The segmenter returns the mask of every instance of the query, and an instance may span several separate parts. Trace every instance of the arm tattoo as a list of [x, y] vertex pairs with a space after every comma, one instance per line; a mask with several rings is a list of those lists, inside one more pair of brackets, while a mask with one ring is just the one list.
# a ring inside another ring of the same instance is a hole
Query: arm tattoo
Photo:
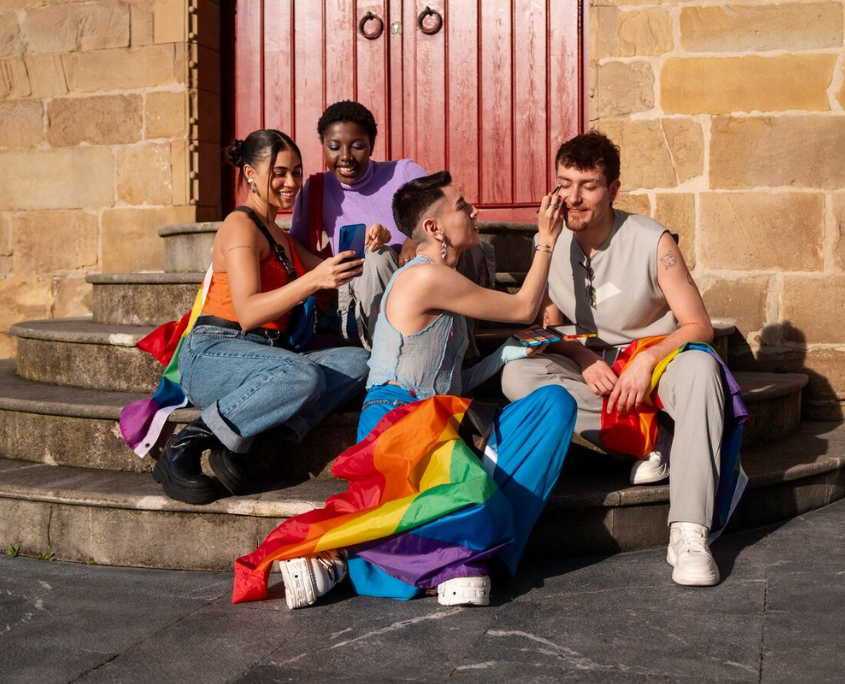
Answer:
[[251, 249], [251, 245], [236, 245], [231, 247], [226, 251], [232, 251], [238, 249]]
[[695, 288], [698, 289], [696, 284], [691, 274], [689, 272], [687, 275], [687, 282]]
[[666, 270], [671, 268], [676, 265], [677, 261], [675, 255], [670, 252], [667, 252], [659, 259], [662, 264]]

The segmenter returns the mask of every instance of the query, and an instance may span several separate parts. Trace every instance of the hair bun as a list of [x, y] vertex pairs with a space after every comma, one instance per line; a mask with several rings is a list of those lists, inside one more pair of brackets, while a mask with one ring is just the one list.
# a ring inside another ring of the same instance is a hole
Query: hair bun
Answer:
[[233, 139], [230, 145], [226, 150], [227, 159], [236, 167], [241, 169], [244, 165], [243, 150], [244, 141], [239, 139]]

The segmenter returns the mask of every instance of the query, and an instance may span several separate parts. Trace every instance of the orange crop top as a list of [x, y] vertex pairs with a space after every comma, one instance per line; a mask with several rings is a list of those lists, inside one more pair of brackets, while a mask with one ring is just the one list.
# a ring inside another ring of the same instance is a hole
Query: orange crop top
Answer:
[[[233, 306], [229, 286], [228, 275], [225, 271], [213, 274], [202, 313], [215, 316], [231, 321], [237, 321]], [[272, 248], [269, 255], [260, 262], [260, 272], [261, 292], [269, 292], [290, 283], [290, 279], [286, 270], [276, 258]], [[306, 271], [299, 259], [290, 236], [284, 233], [293, 258], [293, 265], [298, 277], [304, 275]], [[286, 330], [290, 316], [290, 311], [280, 317], [261, 326], [268, 329]]]

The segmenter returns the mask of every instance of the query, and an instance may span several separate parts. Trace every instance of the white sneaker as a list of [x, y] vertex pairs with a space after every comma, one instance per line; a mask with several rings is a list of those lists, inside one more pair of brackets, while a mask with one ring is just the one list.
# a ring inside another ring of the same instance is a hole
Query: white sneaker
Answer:
[[490, 576], [474, 576], [472, 577], [460, 577], [451, 579], [441, 583], [437, 588], [439, 604], [448, 606], [463, 605], [488, 606], [491, 585]]
[[665, 479], [669, 476], [669, 466], [668, 457], [664, 457], [663, 452], [658, 450], [653, 450], [643, 459], [638, 460], [633, 464], [630, 475], [630, 480], [631, 484], [636, 485], [655, 483]]
[[287, 606], [292, 609], [313, 605], [318, 597], [322, 596], [345, 578], [347, 574], [347, 554], [345, 550], [331, 550], [319, 553], [315, 555], [280, 561], [279, 565], [285, 587], [285, 593]]
[[670, 527], [670, 539], [667, 555], [667, 562], [674, 567], [672, 578], [678, 584], [689, 586], [712, 586], [718, 584], [720, 576], [718, 568], [713, 558], [707, 543], [708, 529], [702, 525], [686, 522], [673, 522]]

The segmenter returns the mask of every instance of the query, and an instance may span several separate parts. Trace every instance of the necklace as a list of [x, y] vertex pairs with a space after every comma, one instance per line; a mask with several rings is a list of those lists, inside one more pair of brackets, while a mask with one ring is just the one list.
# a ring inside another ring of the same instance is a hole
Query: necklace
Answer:
[[426, 255], [421, 254], [416, 256], [416, 259], [420, 259], [429, 263], [433, 265], [436, 265], [437, 263], [434, 259]]

